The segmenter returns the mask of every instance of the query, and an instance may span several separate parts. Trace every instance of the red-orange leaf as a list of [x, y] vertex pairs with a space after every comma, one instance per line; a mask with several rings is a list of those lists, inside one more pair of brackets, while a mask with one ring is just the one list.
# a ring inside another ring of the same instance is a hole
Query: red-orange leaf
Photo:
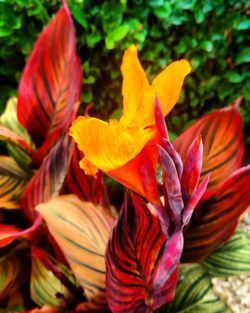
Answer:
[[236, 228], [240, 215], [250, 206], [250, 166], [247, 166], [238, 170], [234, 173], [220, 186], [216, 192], [212, 194], [209, 198], [201, 202], [199, 206], [195, 211], [190, 223], [184, 233], [184, 248], [182, 260], [186, 262], [197, 262], [203, 259], [209, 255], [222, 243], [230, 238]]
[[242, 166], [243, 154], [244, 150], [243, 141], [242, 120], [237, 107], [239, 100], [237, 99], [231, 106], [208, 114], [198, 120], [174, 141], [174, 147], [184, 160], [191, 142], [200, 134], [202, 137], [204, 148], [202, 171], [201, 178], [204, 178], [205, 174], [211, 173], [211, 175], [208, 186], [208, 190], [213, 190], [225, 180], [229, 175]]
[[56, 15], [42, 32], [37, 40], [35, 45], [26, 65], [19, 85], [17, 111], [19, 121], [28, 131], [31, 137], [38, 147], [42, 146], [46, 139], [55, 129], [69, 126], [75, 113], [80, 94], [82, 76], [80, 64], [76, 52], [76, 43], [74, 26], [65, 0], [63, 7], [58, 11]]
[[[172, 236], [168, 242], [161, 229], [160, 223], [155, 215], [151, 214], [148, 208], [138, 197], [134, 196], [132, 205], [125, 204], [121, 212], [106, 251], [106, 265], [107, 271], [106, 278], [107, 300], [110, 307], [111, 311], [116, 313], [123, 312], [151, 312], [173, 298], [177, 281], [177, 275], [178, 259], [175, 259], [178, 254], [172, 246], [172, 242], [175, 242], [174, 246], [178, 247], [178, 240], [179, 236]], [[158, 271], [164, 267], [163, 275]], [[170, 261], [175, 260], [174, 264]], [[166, 260], [163, 256], [168, 257]], [[171, 264], [168, 266], [169, 260]], [[182, 236], [181, 232], [178, 233]]]

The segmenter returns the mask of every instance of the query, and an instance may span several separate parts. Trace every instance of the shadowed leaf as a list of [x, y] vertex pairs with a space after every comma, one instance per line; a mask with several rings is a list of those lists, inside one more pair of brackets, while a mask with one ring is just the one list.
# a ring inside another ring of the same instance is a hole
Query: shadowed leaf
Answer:
[[35, 174], [29, 182], [24, 191], [20, 200], [21, 206], [27, 216], [32, 220], [36, 216], [35, 207], [36, 205], [42, 202], [48, 201], [52, 197], [58, 195], [62, 187], [71, 159], [74, 147], [74, 144], [71, 138], [66, 134], [52, 149], [48, 155], [47, 155], [38, 171]]

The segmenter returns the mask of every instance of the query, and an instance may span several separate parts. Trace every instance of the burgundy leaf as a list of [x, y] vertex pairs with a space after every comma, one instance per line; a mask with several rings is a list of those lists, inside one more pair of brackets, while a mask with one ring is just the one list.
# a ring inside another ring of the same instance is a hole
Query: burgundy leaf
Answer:
[[37, 213], [35, 211], [35, 206], [42, 202], [48, 201], [52, 197], [58, 195], [63, 185], [64, 180], [67, 173], [74, 147], [73, 140], [66, 134], [53, 148], [43, 161], [42, 165], [27, 185], [24, 191], [20, 200], [21, 206], [28, 217], [33, 220]]
[[199, 135], [194, 141], [189, 148], [184, 162], [183, 168], [183, 172], [181, 177], [182, 191], [183, 198], [185, 203], [189, 200], [194, 191], [197, 187], [199, 181], [201, 170], [202, 164], [203, 146], [202, 141], [200, 136]]

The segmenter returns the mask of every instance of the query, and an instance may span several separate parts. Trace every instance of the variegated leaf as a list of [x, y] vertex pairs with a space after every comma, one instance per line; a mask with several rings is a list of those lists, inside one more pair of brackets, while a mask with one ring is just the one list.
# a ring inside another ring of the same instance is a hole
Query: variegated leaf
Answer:
[[67, 260], [78, 281], [83, 288], [88, 299], [93, 302], [96, 308], [104, 308], [108, 305], [106, 303], [105, 286], [105, 276], [106, 272], [105, 268], [104, 255], [109, 234], [114, 224], [114, 219], [108, 211], [100, 206], [95, 205], [89, 202], [83, 202], [73, 195], [65, 195], [53, 199], [46, 203], [38, 205], [36, 209], [42, 216], [45, 220], [52, 235], [64, 253]]

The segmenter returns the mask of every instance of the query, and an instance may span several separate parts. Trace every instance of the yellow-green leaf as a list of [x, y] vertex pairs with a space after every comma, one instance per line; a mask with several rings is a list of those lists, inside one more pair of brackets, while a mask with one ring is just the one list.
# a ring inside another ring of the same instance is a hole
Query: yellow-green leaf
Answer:
[[250, 273], [250, 235], [243, 230], [239, 228], [230, 239], [225, 243], [218, 248], [215, 252], [205, 259], [202, 263], [208, 270], [210, 275], [217, 277], [225, 277]]
[[4, 111], [0, 117], [0, 128], [1, 126], [0, 138], [7, 141], [7, 147], [11, 156], [14, 158], [21, 167], [28, 168], [28, 166], [31, 162], [31, 155], [30, 157], [31, 150], [35, 147], [26, 129], [20, 124], [18, 120], [16, 111], [17, 99], [16, 97], [13, 97], [8, 100]]
[[175, 297], [173, 301], [164, 307], [159, 310], [158, 313], [202, 313], [206, 312], [213, 313], [230, 313], [231, 311], [219, 296], [213, 291], [211, 279], [206, 269], [205, 269], [200, 265], [196, 264], [194, 265], [181, 265], [179, 269], [179, 280], [176, 291]]
[[110, 232], [114, 224], [114, 219], [110, 212], [102, 207], [88, 202], [83, 202], [73, 195], [60, 196], [49, 201], [49, 202], [38, 205], [36, 208], [45, 220], [51, 233], [64, 253], [67, 260], [80, 285], [84, 288], [85, 293], [88, 299], [95, 302], [98, 307], [106, 307], [105, 292], [105, 263], [104, 258], [106, 246]]
[[[63, 302], [65, 299], [69, 304], [74, 298], [72, 294], [53, 273], [53, 272], [46, 268], [42, 262], [38, 258], [32, 257], [31, 279], [30, 284], [30, 292], [32, 300], [38, 305], [42, 307], [43, 305], [48, 304], [58, 308], [65, 306]], [[74, 277], [71, 271], [65, 266], [54, 259], [53, 258], [53, 262], [61, 273], [67, 276], [72, 283], [76, 283]]]
[[28, 178], [26, 174], [11, 157], [5, 156], [0, 156], [0, 208], [11, 209], [19, 209], [19, 204], [18, 200], [24, 188], [27, 183]]

